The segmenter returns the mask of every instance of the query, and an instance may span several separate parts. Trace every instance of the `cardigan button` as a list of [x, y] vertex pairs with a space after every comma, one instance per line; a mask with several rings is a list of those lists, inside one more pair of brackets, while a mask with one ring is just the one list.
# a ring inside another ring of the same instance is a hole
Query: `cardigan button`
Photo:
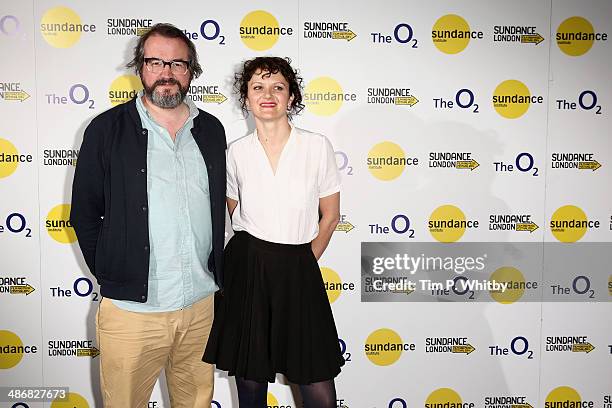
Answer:
[[145, 168], [141, 168], [140, 171], [141, 173], [145, 173], [146, 172]]
[[149, 250], [149, 246], [145, 245], [144, 247], [144, 251], [148, 251]]
[[147, 129], [143, 129], [142, 132], [143, 135], [147, 135], [148, 132]]

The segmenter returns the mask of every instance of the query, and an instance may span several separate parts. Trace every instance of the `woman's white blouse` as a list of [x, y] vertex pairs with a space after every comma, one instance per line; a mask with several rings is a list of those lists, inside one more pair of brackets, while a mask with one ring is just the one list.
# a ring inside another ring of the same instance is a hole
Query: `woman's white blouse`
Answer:
[[290, 244], [300, 244], [310, 242], [318, 235], [319, 207], [319, 199], [340, 191], [340, 177], [331, 143], [322, 135], [293, 127], [281, 154], [274, 174], [263, 147], [258, 139], [256, 130], [252, 133], [231, 143], [227, 152], [227, 197], [236, 200], [238, 204], [232, 216], [232, 226], [235, 231], [245, 231], [258, 238], [272, 242]]

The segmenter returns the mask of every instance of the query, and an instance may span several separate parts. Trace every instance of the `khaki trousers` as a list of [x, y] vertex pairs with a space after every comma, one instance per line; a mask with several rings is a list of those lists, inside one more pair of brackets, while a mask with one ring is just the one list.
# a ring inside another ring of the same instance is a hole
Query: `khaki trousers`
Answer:
[[165, 370], [171, 404], [172, 408], [210, 408], [214, 387], [213, 366], [201, 360], [209, 335], [213, 318], [214, 294], [187, 308], [170, 312], [148, 313], [139, 313], [124, 310], [114, 305], [110, 299], [103, 298], [99, 306], [96, 317], [96, 330], [98, 346], [100, 350], [100, 378], [104, 404], [104, 408], [146, 408], [154, 386], [162, 370]]

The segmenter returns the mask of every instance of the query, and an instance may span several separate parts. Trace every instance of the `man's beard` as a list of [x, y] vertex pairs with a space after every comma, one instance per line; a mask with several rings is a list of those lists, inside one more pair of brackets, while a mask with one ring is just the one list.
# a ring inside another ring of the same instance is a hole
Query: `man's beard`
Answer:
[[[172, 77], [167, 79], [160, 79], [156, 81], [149, 87], [142, 80], [145, 94], [150, 101], [155, 105], [161, 108], [168, 109], [172, 109], [178, 107], [184, 100], [188, 92], [189, 84], [185, 87], [182, 87], [180, 82]], [[172, 94], [172, 91], [158, 91], [156, 88], [161, 85], [173, 85], [173, 84], [178, 86], [178, 90]]]

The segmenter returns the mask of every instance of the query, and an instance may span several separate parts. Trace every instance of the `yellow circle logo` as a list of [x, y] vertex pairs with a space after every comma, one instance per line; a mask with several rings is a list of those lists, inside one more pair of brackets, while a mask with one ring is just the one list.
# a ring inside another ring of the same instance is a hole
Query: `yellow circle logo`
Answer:
[[392, 142], [387, 141], [376, 144], [369, 152], [367, 160], [368, 169], [373, 176], [380, 180], [387, 181], [393, 180], [401, 175], [406, 167], [406, 157], [404, 152], [400, 146]]
[[430, 216], [429, 223], [429, 231], [433, 238], [440, 242], [454, 242], [459, 240], [465, 232], [466, 226], [466, 219], [465, 215], [461, 209], [453, 205], [442, 205], [434, 210]]
[[82, 23], [79, 15], [67, 7], [60, 6], [48, 10], [43, 16], [41, 20], [41, 33], [46, 42], [52, 46], [58, 48], [69, 48], [79, 41], [82, 33]]
[[253, 50], [260, 51], [267, 50], [273, 47], [278, 40], [280, 27], [276, 18], [271, 14], [262, 10], [257, 10], [246, 15], [242, 20], [240, 24], [240, 38], [247, 47]]
[[0, 330], [0, 369], [9, 369], [17, 365], [23, 359], [23, 344], [20, 338], [15, 333], [5, 330]]
[[594, 41], [593, 37], [594, 29], [591, 23], [583, 17], [574, 16], [563, 21], [559, 26], [556, 34], [557, 44], [560, 50], [564, 53], [571, 56], [580, 56], [588, 52], [593, 45]]
[[498, 282], [499, 283], [507, 283], [509, 287], [504, 291], [490, 291], [490, 295], [496, 302], [504, 304], [510, 304], [515, 302], [523, 296], [525, 290], [524, 287], [525, 280], [521, 271], [513, 267], [509, 267], [501, 267], [492, 273], [489, 280]]
[[144, 88], [139, 77], [134, 75], [123, 75], [116, 78], [111, 84], [109, 90], [109, 99], [112, 106], [115, 106], [129, 101], [135, 97]]
[[74, 243], [77, 239], [75, 232], [69, 220], [71, 206], [68, 204], [60, 204], [51, 209], [47, 216], [45, 226], [49, 235], [56, 241], [62, 243]]
[[51, 404], [50, 408], [89, 408], [89, 405], [86, 399], [79, 394], [74, 392], [69, 392], [67, 401], [60, 401], [54, 400]]
[[531, 95], [529, 90], [525, 84], [517, 80], [506, 80], [498, 85], [495, 90], [493, 96], [493, 106], [497, 113], [503, 117], [510, 119], [514, 119], [519, 117], [526, 113], [529, 108], [531, 100]]
[[386, 328], [382, 328], [371, 333], [366, 340], [366, 343], [364, 348], [367, 358], [373, 363], [380, 366], [387, 366], [396, 362], [401, 356], [404, 346], [402, 339], [395, 331]]
[[343, 90], [337, 81], [329, 77], [319, 77], [309, 82], [305, 89], [303, 99], [307, 109], [313, 114], [321, 116], [330, 116], [334, 114], [340, 109], [345, 98]]
[[440, 17], [437, 21], [436, 21], [432, 29], [432, 40], [435, 46], [442, 52], [448, 54], [455, 54], [461, 52], [468, 46], [470, 39], [470, 27], [466, 20], [457, 15], [451, 14]]
[[279, 403], [276, 397], [270, 392], [268, 392], [267, 395], [267, 407], [278, 407], [279, 405]]
[[340, 277], [335, 271], [330, 268], [324, 267], [320, 267], [323, 279], [325, 283], [326, 292], [329, 300], [330, 304], [337, 300], [341, 293], [341, 286], [342, 282]]
[[576, 403], [581, 402], [581, 397], [578, 392], [574, 389], [568, 386], [561, 386], [554, 389], [550, 392], [546, 398], [546, 403], [552, 403], [549, 405], [556, 406], [564, 406], [556, 403], [563, 403], [567, 401], [573, 403], [572, 406], [578, 405]]
[[433, 391], [427, 398], [426, 402], [426, 406], [459, 406], [462, 404], [462, 400], [460, 396], [457, 392], [450, 388], [440, 388]]
[[16, 147], [9, 141], [5, 139], [0, 138], [0, 179], [10, 176], [17, 168], [19, 162], [16, 158], [18, 154]]
[[587, 216], [583, 210], [576, 206], [571, 205], [567, 205], [559, 208], [554, 212], [551, 218], [551, 231], [557, 240], [568, 243], [576, 242], [584, 236], [587, 230]]

